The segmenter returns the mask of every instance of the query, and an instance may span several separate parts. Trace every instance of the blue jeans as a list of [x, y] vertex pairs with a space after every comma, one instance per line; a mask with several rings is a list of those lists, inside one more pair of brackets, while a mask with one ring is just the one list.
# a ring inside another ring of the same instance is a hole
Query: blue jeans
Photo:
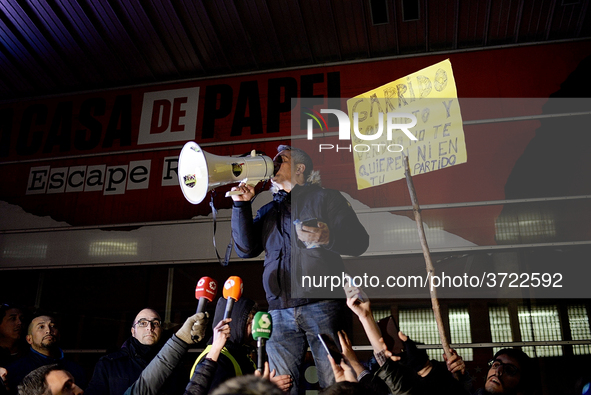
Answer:
[[335, 382], [334, 375], [327, 354], [317, 336], [320, 332], [331, 335], [340, 349], [337, 331], [345, 328], [343, 321], [344, 315], [344, 302], [339, 300], [324, 300], [301, 306], [270, 311], [273, 322], [272, 334], [266, 346], [271, 371], [276, 368], [276, 375], [288, 374], [292, 376], [293, 384], [289, 394], [297, 395], [301, 376], [300, 368], [303, 363], [307, 349], [309, 344], [317, 368], [320, 387], [324, 388]]

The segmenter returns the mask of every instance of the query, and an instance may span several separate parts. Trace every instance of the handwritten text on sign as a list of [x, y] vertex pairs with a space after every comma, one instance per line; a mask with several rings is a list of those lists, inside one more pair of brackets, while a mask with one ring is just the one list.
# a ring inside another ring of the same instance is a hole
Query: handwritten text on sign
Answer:
[[[408, 155], [411, 175], [426, 173], [466, 162], [467, 156], [462, 121], [452, 69], [449, 59], [441, 62], [348, 100], [347, 104], [350, 122], [353, 129], [351, 136], [358, 189], [362, 189], [383, 184], [404, 178], [404, 155]], [[407, 128], [414, 137], [412, 138], [401, 128], [390, 133], [384, 133], [384, 125], [407, 124]]]

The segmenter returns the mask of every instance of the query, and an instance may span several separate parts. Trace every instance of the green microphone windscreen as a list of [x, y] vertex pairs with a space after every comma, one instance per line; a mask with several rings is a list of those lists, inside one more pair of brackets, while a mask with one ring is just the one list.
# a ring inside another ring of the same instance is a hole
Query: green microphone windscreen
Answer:
[[272, 319], [270, 313], [260, 311], [255, 314], [252, 325], [252, 335], [254, 340], [258, 340], [260, 338], [269, 340], [272, 332]]

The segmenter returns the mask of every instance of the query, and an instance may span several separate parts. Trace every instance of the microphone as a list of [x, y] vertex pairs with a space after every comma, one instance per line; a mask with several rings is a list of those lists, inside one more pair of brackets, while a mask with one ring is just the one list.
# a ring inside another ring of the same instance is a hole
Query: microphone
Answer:
[[[217, 282], [213, 279], [204, 275], [198, 282], [196, 286], [195, 293], [195, 297], [198, 301], [196, 313], [200, 313], [204, 312], [207, 304], [207, 302], [212, 302], [216, 295], [217, 291]], [[192, 335], [192, 340], [195, 341], [194, 337]]]
[[205, 276], [198, 281], [195, 291], [195, 298], [199, 301], [196, 313], [204, 312], [207, 302], [212, 302], [216, 295], [217, 291], [217, 282], [213, 279], [209, 277]]
[[253, 339], [257, 341], [257, 370], [263, 373], [264, 369], [265, 355], [265, 345], [266, 341], [270, 338], [272, 331], [272, 318], [270, 314], [266, 312], [259, 311], [255, 315], [253, 319], [252, 326], [252, 333]]
[[243, 283], [241, 278], [237, 276], [230, 276], [224, 284], [223, 293], [223, 297], [227, 299], [225, 311], [223, 320], [224, 319], [230, 318], [234, 303], [239, 300], [242, 294], [243, 290]]

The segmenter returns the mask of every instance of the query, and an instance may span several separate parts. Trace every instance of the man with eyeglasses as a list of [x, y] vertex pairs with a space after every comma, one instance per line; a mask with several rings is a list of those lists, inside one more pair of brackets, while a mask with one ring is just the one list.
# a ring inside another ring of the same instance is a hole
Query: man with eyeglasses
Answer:
[[533, 363], [530, 357], [522, 351], [517, 349], [503, 349], [498, 351], [489, 363], [489, 369], [486, 378], [485, 387], [478, 392], [478, 394], [527, 394], [532, 392]]
[[[160, 350], [160, 341], [163, 329], [160, 315], [154, 309], [146, 308], [138, 313], [131, 326], [131, 337], [125, 341], [120, 350], [111, 354], [101, 357], [97, 363], [91, 380], [85, 393], [89, 395], [121, 395], [137, 380], [141, 373]], [[169, 386], [165, 385], [161, 393], [166, 395]]]

